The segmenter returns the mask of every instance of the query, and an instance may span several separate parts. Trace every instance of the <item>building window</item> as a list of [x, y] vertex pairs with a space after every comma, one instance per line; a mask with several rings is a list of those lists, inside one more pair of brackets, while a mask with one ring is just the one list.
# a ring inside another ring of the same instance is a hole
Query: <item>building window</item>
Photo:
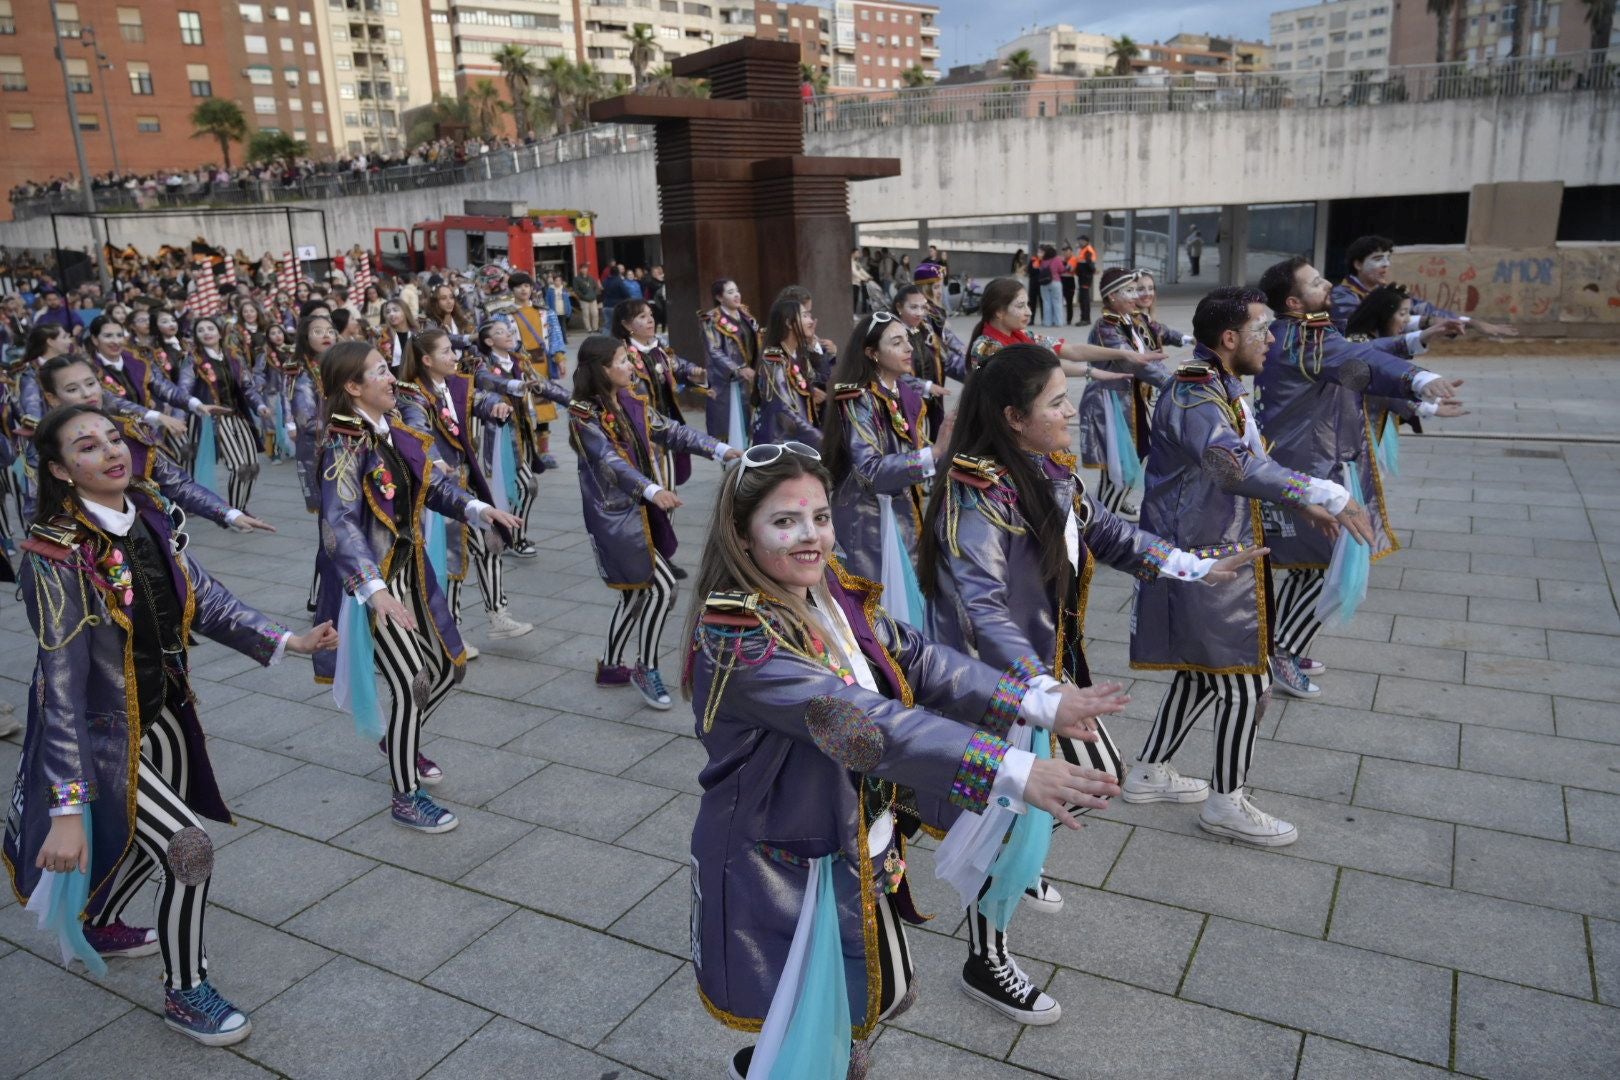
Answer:
[[298, 97], [293, 97], [288, 99], [287, 104], [291, 112], [299, 112], [303, 111], [303, 100]]
[[71, 91], [77, 94], [90, 94], [93, 89], [88, 68], [88, 61], [84, 59], [69, 58], [66, 62], [68, 75], [68, 84]]
[[284, 6], [275, 6], [272, 11], [272, 16], [275, 20], [283, 22], [290, 21], [290, 12], [288, 7]]
[[312, 57], [316, 55], [316, 49], [315, 44], [311, 41], [305, 41], [303, 44], [303, 51], [306, 56], [310, 56]]
[[21, 56], [0, 56], [0, 89], [7, 91], [26, 91], [28, 88]]
[[81, 31], [80, 15], [76, 3], [56, 2], [55, 7], [60, 29], [60, 36], [68, 38], [79, 38]]
[[92, 114], [80, 113], [78, 119], [80, 131], [99, 131], [101, 127], [100, 118], [97, 114]]
[[319, 69], [311, 68], [308, 73], [308, 81], [310, 85], [321, 85], [321, 78]]
[[261, 35], [243, 35], [244, 51], [249, 54], [268, 54], [268, 43], [267, 38]]
[[32, 112], [12, 112], [7, 115], [10, 130], [23, 131], [34, 130], [35, 124]]
[[211, 79], [208, 67], [204, 64], [187, 64], [187, 77], [192, 97], [207, 98], [212, 97]]
[[116, 12], [121, 37], [127, 43], [143, 43], [145, 39], [143, 20], [141, 10], [137, 8], [117, 7]]
[[258, 4], [242, 3], [238, 5], [239, 16], [244, 23], [258, 24], [264, 22], [264, 14], [262, 6]]
[[317, 99], [311, 102], [312, 111], [317, 115], [324, 115], [324, 104], [321, 100]]
[[136, 96], [148, 96], [154, 93], [153, 84], [149, 64], [145, 62], [130, 61], [128, 65], [131, 93]]
[[292, 52], [294, 49], [294, 43], [291, 37], [282, 37], [278, 39], [280, 48], [283, 52]]
[[155, 116], [136, 116], [136, 128], [139, 133], [157, 133], [161, 131], [161, 124], [159, 118]]
[[400, 30], [391, 28], [386, 31], [386, 39], [389, 44], [402, 44], [403, 40], [402, 32]]
[[312, 14], [306, 11], [300, 11], [298, 17], [299, 25], [307, 27], [312, 25]]
[[273, 81], [273, 72], [268, 66], [251, 66], [246, 69], [250, 84], [255, 85], [271, 85]]
[[194, 11], [180, 11], [178, 14], [181, 42], [186, 45], [204, 45], [203, 31], [200, 14]]
[[[0, 35], [12, 35], [16, 34], [16, 29], [11, 0], [0, 0]], [[26, 115], [24, 114], [11, 114], [15, 115]]]
[[356, 97], [355, 85], [351, 83], [341, 83], [339, 89], [340, 99], [347, 100], [354, 100]]
[[276, 112], [276, 99], [273, 97], [255, 96], [253, 100], [255, 113], [261, 115], [274, 115]]
[[328, 133], [323, 130], [318, 130], [316, 134], [316, 142], [323, 145], [328, 143]]
[[346, 56], [338, 56], [334, 61], [336, 69], [340, 71], [347, 71], [352, 70], [352, 61], [350, 57]]

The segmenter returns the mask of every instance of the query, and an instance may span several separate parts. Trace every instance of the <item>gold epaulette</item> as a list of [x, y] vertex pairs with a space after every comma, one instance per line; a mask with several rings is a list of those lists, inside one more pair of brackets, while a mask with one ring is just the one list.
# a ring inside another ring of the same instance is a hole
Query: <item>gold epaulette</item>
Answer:
[[371, 428], [362, 418], [345, 414], [333, 414], [328, 426], [328, 434], [334, 437], [347, 439], [360, 440], [367, 438], [371, 433]]
[[709, 593], [704, 603], [704, 612], [701, 622], [706, 625], [752, 628], [762, 622], [759, 610], [759, 594], [737, 590], [723, 590]]
[[1078, 457], [1075, 453], [1068, 451], [1053, 451], [1048, 456], [1053, 462], [1070, 472], [1074, 471], [1078, 463]]
[[784, 350], [777, 346], [768, 346], [761, 351], [761, 358], [778, 364], [787, 362], [790, 358]]
[[83, 537], [80, 524], [70, 518], [60, 517], [48, 522], [37, 522], [30, 528], [29, 535], [19, 545], [21, 549], [53, 562], [66, 562]]
[[594, 419], [598, 413], [598, 407], [589, 401], [578, 399], [571, 399], [568, 405], [568, 410], [571, 416], [582, 421], [588, 421]]
[[962, 454], [957, 454], [952, 458], [950, 474], [952, 478], [982, 490], [992, 487], [1007, 471], [992, 458]]
[[1330, 313], [1326, 312], [1310, 312], [1305, 314], [1302, 321], [1306, 327], [1313, 329], [1328, 327], [1332, 325]]
[[1206, 383], [1213, 382], [1216, 377], [1216, 372], [1213, 366], [1204, 361], [1196, 360], [1191, 360], [1178, 367], [1175, 373], [1175, 377], [1178, 382], [1187, 382]]
[[423, 401], [429, 400], [427, 393], [419, 384], [401, 381], [396, 383], [395, 390], [397, 394], [406, 394]]
[[865, 390], [864, 384], [856, 383], [837, 383], [832, 386], [833, 395], [836, 400], [849, 400], [859, 397]]
[[146, 477], [138, 476], [132, 479], [128, 485], [129, 489], [143, 493], [160, 507], [166, 507], [169, 501], [155, 482]]

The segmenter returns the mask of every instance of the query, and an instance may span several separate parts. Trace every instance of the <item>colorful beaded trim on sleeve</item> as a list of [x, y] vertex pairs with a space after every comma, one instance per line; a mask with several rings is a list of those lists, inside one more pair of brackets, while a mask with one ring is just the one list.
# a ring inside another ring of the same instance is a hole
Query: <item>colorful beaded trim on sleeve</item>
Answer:
[[951, 802], [965, 811], [979, 814], [987, 807], [992, 784], [1009, 747], [1007, 742], [984, 731], [977, 731], [971, 738], [954, 779], [949, 797]]
[[1291, 472], [1282, 493], [1282, 498], [1293, 503], [1303, 504], [1309, 488], [1310, 477], [1302, 473]]
[[289, 628], [272, 621], [257, 636], [253, 644], [250, 655], [261, 665], [267, 665], [274, 655], [284, 635], [290, 632]]
[[1146, 581], [1152, 581], [1160, 575], [1174, 549], [1173, 545], [1161, 538], [1155, 538], [1142, 553], [1141, 560], [1134, 573], [1137, 578]]
[[49, 787], [49, 809], [55, 809], [83, 805], [97, 799], [97, 786], [95, 780], [73, 780], [51, 783]]
[[1033, 679], [1038, 675], [1046, 673], [1044, 666], [1035, 657], [1028, 656], [1015, 659], [1005, 673], [999, 679], [983, 721], [987, 730], [997, 735], [1005, 735], [1016, 721], [1024, 698]]
[[355, 573], [345, 578], [343, 582], [343, 590], [352, 596], [361, 586], [370, 581], [383, 579], [380, 567], [371, 563], [366, 563]]

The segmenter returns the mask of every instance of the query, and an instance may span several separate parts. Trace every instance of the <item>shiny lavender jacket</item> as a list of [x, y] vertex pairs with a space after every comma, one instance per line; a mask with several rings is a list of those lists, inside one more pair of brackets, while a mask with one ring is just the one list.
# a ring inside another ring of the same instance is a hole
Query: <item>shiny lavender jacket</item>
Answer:
[[[1285, 317], [1272, 323], [1274, 339], [1264, 367], [1255, 381], [1257, 399], [1256, 418], [1277, 463], [1305, 474], [1343, 484], [1347, 463], [1355, 464], [1360, 485], [1351, 496], [1367, 508], [1376, 535], [1371, 557], [1375, 562], [1399, 549], [1384, 498], [1382, 478], [1373, 458], [1363, 394], [1415, 401], [1414, 379], [1424, 370], [1371, 344], [1347, 341], [1324, 314], [1302, 318]], [[1273, 513], [1266, 517], [1267, 540], [1275, 568], [1327, 568], [1335, 541], [1292, 515]]]
[[[112, 545], [86, 515], [76, 510], [32, 531], [23, 548], [20, 580], [27, 618], [40, 645], [28, 697], [28, 724], [2, 846], [16, 895], [26, 900], [40, 878], [34, 861], [50, 827], [52, 808], [93, 803], [91, 893], [86, 913], [95, 913], [105, 903], [114, 871], [130, 843], [135, 819], [135, 785], [141, 738], [136, 683], [126, 677], [134, 662], [130, 619], [99, 563]], [[195, 631], [266, 665], [287, 629], [239, 601], [182, 550], [184, 534], [175, 532], [171, 505], [148, 482], [135, 480], [127, 496], [167, 559], [183, 620], [182, 643]], [[185, 803], [198, 813], [215, 821], [231, 821], [210, 766], [204, 736], [191, 701], [182, 704], [178, 717], [191, 763]]]
[[[1200, 344], [1160, 395], [1154, 414], [1141, 515], [1142, 528], [1199, 557], [1219, 558], [1265, 543], [1259, 500], [1294, 506], [1302, 504], [1311, 478], [1269, 459], [1240, 403], [1247, 393], [1242, 380], [1225, 373], [1216, 357]], [[1217, 674], [1259, 674], [1265, 671], [1271, 649], [1264, 574], [1259, 568], [1247, 566], [1230, 582], [1186, 586], [1161, 579], [1137, 582], [1132, 613], [1131, 664], [1132, 668], [1188, 670]]]
[[[424, 509], [431, 509], [451, 521], [464, 521], [471, 496], [452, 480], [430, 466], [431, 436], [395, 422], [390, 424], [389, 440], [411, 473], [415, 506], [395, 507], [401, 486], [385, 473], [386, 465], [375, 445], [378, 438], [361, 418], [334, 418], [320, 453], [321, 545], [316, 562], [319, 577], [315, 621], [338, 621], [342, 604], [362, 585], [372, 580], [391, 581], [398, 558], [414, 559], [422, 606], [430, 613], [432, 626], [421, 628], [460, 672], [465, 666], [465, 650], [445, 595], [426, 554], [421, 524]], [[336, 651], [315, 654], [314, 663], [317, 682], [331, 682], [336, 667]]]
[[617, 394], [618, 413], [611, 413], [594, 402], [576, 400], [569, 405], [570, 443], [577, 455], [579, 483], [585, 522], [602, 581], [614, 589], [643, 589], [652, 583], [654, 550], [668, 560], [678, 546], [668, 514], [645, 499], [645, 491], [653, 484], [652, 443], [657, 443], [672, 451], [713, 457], [720, 442], [695, 429], [672, 421], [649, 407], [646, 398], [629, 389]]
[[819, 450], [823, 434], [816, 425], [816, 407], [812, 398], [813, 374], [805, 365], [805, 358], [792, 356], [778, 346], [768, 346], [762, 350], [756, 370], [758, 401], [751, 437], [753, 443], [772, 443], [795, 439]]
[[[702, 328], [705, 342], [707, 386], [710, 392], [706, 405], [706, 422], [708, 433], [716, 439], [726, 439], [730, 431], [733, 384], [740, 381], [739, 368], [755, 367], [758, 356], [761, 330], [751, 315], [743, 310], [735, 320], [718, 307], [702, 314]], [[741, 397], [746, 411], [749, 398], [748, 386], [743, 384]], [[742, 419], [742, 431], [751, 431], [751, 420], [746, 414]]]
[[[678, 401], [679, 386], [683, 384], [707, 394], [705, 368], [675, 354], [664, 339], [658, 338], [651, 347], [644, 349], [633, 341], [628, 343], [628, 351], [645, 395], [654, 409], [676, 423], [685, 423]], [[674, 480], [677, 485], [686, 483], [691, 477], [691, 455], [684, 453], [674, 453]]]
[[[1348, 276], [1332, 288], [1330, 296], [1330, 319], [1342, 334], [1345, 330], [1348, 319], [1354, 313], [1371, 290], [1354, 275]], [[1411, 315], [1419, 318], [1430, 317], [1436, 319], [1456, 318], [1456, 314], [1417, 297], [1412, 297]]]
[[[854, 1037], [864, 1039], [878, 1020], [880, 985], [875, 902], [879, 871], [869, 853], [867, 834], [872, 821], [897, 800], [896, 784], [927, 800], [982, 811], [1008, 745], [1003, 742], [1029, 684], [1023, 675], [1004, 674], [889, 619], [878, 604], [878, 585], [847, 575], [835, 562], [826, 579], [830, 596], [849, 620], [882, 693], [869, 692], [805, 652], [807, 633], [758, 594], [718, 593], [710, 597], [686, 661], [698, 736], [708, 756], [698, 778], [703, 792], [692, 836], [692, 957], [701, 997], [713, 1016], [732, 1027], [756, 1031], [771, 1002], [793, 936], [812, 859], [831, 855]], [[807, 716], [807, 703], [821, 695], [847, 703], [859, 711], [840, 723]], [[919, 920], [905, 890], [897, 898], [903, 916]]]
[[[856, 576], [881, 581], [882, 553], [882, 509], [879, 496], [890, 496], [901, 538], [914, 560], [919, 533], [924, 482], [934, 474], [934, 458], [922, 425], [923, 401], [914, 384], [902, 378], [895, 395], [877, 383], [867, 385], [839, 384], [832, 389], [833, 407], [841, 410], [849, 468], [832, 493], [831, 508], [843, 564]], [[898, 404], [902, 420], [896, 421], [890, 404]]]
[[[399, 412], [405, 427], [432, 434], [434, 442], [430, 457], [449, 466], [449, 476], [472, 497], [491, 505], [495, 502], [477, 458], [472, 426], [473, 418], [495, 424], [494, 409], [502, 400], [492, 393], [476, 390], [471, 376], [456, 373], [444, 380], [452, 403], [448, 410], [442, 405], [435, 390], [421, 383], [399, 383], [396, 387]], [[475, 526], [447, 522], [446, 553], [446, 575], [450, 580], [463, 581], [467, 574], [467, 530]], [[499, 529], [504, 543], [510, 536], [503, 529]]]
[[321, 480], [319, 473], [320, 445], [322, 441], [321, 420], [324, 398], [320, 392], [318, 372], [306, 364], [293, 379], [290, 395], [292, 415], [292, 421], [296, 428], [294, 439], [295, 463], [307, 510], [311, 513], [319, 513], [322, 507]]
[[[1105, 468], [1107, 463], [1106, 417], [1115, 395], [1122, 399], [1123, 412], [1140, 457], [1147, 454], [1149, 417], [1147, 408], [1148, 388], [1162, 389], [1172, 375], [1164, 361], [1157, 361], [1142, 368], [1133, 368], [1120, 361], [1094, 362], [1092, 366], [1100, 369], [1134, 375], [1132, 380], [1086, 381], [1079, 404], [1080, 462], [1088, 468]], [[1105, 312], [1093, 325], [1088, 338], [1088, 344], [1115, 349], [1143, 351], [1154, 347], [1136, 332], [1137, 324], [1113, 312]], [[1180, 343], [1181, 335], [1160, 325], [1158, 329]]]

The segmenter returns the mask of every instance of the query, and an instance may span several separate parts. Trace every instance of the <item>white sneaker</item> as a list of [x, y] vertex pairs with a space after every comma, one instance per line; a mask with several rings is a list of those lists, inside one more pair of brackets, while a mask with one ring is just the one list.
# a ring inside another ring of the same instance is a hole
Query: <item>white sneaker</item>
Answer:
[[529, 633], [534, 629], [533, 624], [517, 621], [504, 611], [498, 611], [491, 614], [489, 620], [489, 635], [491, 639], [497, 640], [520, 637]]
[[1199, 824], [1201, 828], [1214, 834], [1262, 846], [1277, 847], [1290, 845], [1298, 839], [1297, 829], [1291, 824], [1262, 811], [1247, 797], [1242, 788], [1229, 794], [1211, 793], [1200, 815]]
[[480, 652], [476, 646], [469, 642], [463, 641], [466, 660], [470, 661], [478, 658]]
[[1138, 522], [1140, 519], [1140, 508], [1137, 504], [1130, 502], [1125, 502], [1120, 507], [1116, 515], [1124, 520], [1131, 522]]
[[1064, 903], [1063, 895], [1042, 875], [1036, 886], [1026, 889], [1022, 897], [1022, 902], [1033, 909], [1048, 914], [1055, 914], [1062, 911]]
[[1150, 803], [1159, 802], [1192, 803], [1203, 802], [1209, 795], [1208, 781], [1181, 776], [1169, 763], [1150, 763], [1137, 761], [1129, 770], [1122, 788], [1122, 799], [1128, 803]]

